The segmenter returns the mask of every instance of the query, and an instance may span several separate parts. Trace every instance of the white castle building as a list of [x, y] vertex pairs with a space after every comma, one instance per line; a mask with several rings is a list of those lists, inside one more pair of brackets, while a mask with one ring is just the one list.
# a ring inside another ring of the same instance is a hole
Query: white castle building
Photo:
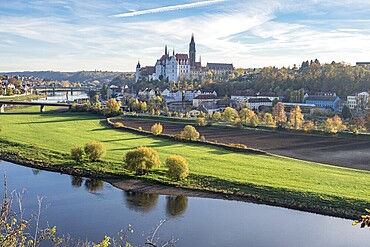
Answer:
[[194, 79], [198, 79], [205, 75], [206, 72], [209, 71], [225, 73], [233, 73], [233, 65], [231, 64], [208, 63], [206, 67], [202, 67], [200, 62], [195, 62], [196, 52], [194, 39], [194, 35], [191, 35], [191, 40], [189, 44], [189, 54], [175, 54], [174, 50], [171, 57], [168, 52], [167, 45], [165, 47], [165, 51], [161, 58], [157, 60], [155, 66], [151, 66], [141, 67], [140, 63], [139, 61], [136, 67], [136, 83], [140, 80], [164, 80], [168, 82], [172, 81], [177, 82], [184, 78], [188, 80], [192, 77]]
[[165, 47], [165, 51], [161, 58], [157, 60], [157, 61], [154, 67], [151, 66], [141, 67], [139, 61], [136, 67], [136, 82], [141, 79], [154, 80], [161, 80], [172, 81], [177, 82], [183, 78], [189, 80], [191, 73], [191, 66], [196, 66], [195, 59], [195, 48], [194, 35], [192, 35], [190, 44], [189, 45], [189, 54], [181, 54], [173, 52], [172, 56], [170, 56], [167, 49], [167, 44]]

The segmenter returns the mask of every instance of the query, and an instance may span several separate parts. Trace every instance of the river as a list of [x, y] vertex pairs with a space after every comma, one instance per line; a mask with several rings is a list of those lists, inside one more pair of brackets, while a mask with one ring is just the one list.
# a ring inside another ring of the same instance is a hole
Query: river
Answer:
[[[3, 173], [6, 172], [8, 191], [15, 190], [19, 192], [25, 189], [24, 200], [24, 207], [28, 215], [37, 210], [37, 195], [43, 197], [43, 206], [41, 224], [45, 226], [47, 222], [52, 226], [56, 225], [59, 234], [71, 234], [72, 237], [97, 241], [101, 240], [105, 235], [116, 236], [121, 229], [126, 229], [130, 223], [135, 232], [129, 236], [130, 243], [142, 246], [145, 242], [146, 237], [157, 225], [160, 221], [166, 219], [166, 223], [162, 225], [157, 236], [162, 241], [168, 240], [173, 237], [178, 240], [175, 246], [228, 246], [281, 247], [292, 246], [309, 247], [313, 246], [338, 247], [369, 246], [370, 238], [370, 230], [352, 226], [350, 220], [326, 216], [265, 205], [234, 201], [185, 197], [174, 197], [161, 195], [132, 193], [120, 190], [105, 182], [55, 173], [37, 170], [3, 161], [0, 164], [1, 184], [3, 184]], [[3, 194], [2, 185], [0, 190]]]

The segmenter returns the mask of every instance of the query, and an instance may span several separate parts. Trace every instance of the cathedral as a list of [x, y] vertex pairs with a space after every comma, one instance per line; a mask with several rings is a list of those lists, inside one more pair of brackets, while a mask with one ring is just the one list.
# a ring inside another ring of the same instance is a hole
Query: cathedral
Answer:
[[201, 69], [201, 63], [195, 61], [196, 53], [194, 35], [192, 35], [191, 40], [189, 44], [189, 54], [183, 54], [179, 53], [175, 54], [175, 51], [170, 55], [167, 48], [167, 44], [165, 47], [164, 53], [161, 58], [157, 60], [155, 66], [151, 66], [141, 67], [139, 61], [136, 67], [136, 82], [143, 79], [148, 80], [164, 80], [169, 82], [172, 81], [177, 82], [183, 78], [188, 80], [195, 75], [191, 73]]

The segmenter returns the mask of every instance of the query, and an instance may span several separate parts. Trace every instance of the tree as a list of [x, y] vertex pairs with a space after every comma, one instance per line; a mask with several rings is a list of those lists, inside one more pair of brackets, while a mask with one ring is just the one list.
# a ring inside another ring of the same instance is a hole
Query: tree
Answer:
[[125, 168], [132, 172], [134, 172], [141, 175], [146, 173], [151, 169], [159, 167], [161, 163], [158, 155], [156, 151], [150, 148], [141, 146], [143, 147], [139, 147], [134, 150], [127, 152], [124, 158], [125, 166]]
[[265, 113], [263, 117], [263, 122], [265, 125], [274, 126], [275, 126], [275, 122], [271, 113]]
[[347, 126], [343, 125], [341, 118], [337, 115], [333, 116], [335, 117], [329, 118], [327, 119], [324, 124], [325, 126], [325, 132], [332, 134], [336, 134], [339, 131], [346, 129], [346, 127]]
[[206, 126], [207, 124], [207, 120], [206, 122], [205, 118], [201, 117], [198, 117], [196, 120], [196, 125], [199, 126]]
[[314, 122], [310, 121], [305, 121], [302, 127], [305, 132], [309, 132], [313, 130], [315, 126]]
[[85, 144], [84, 150], [86, 155], [90, 162], [91, 161], [96, 161], [98, 160], [105, 155], [106, 151], [102, 143], [98, 142], [97, 142], [94, 140]]
[[148, 109], [147, 104], [144, 100], [144, 102], [141, 102], [140, 107], [140, 108], [143, 113], [147, 111]]
[[365, 119], [364, 120], [365, 124], [364, 124], [368, 132], [370, 132], [370, 110], [368, 110], [365, 115]]
[[159, 123], [155, 123], [151, 128], [151, 133], [152, 131], [153, 135], [158, 135], [162, 133], [163, 129], [162, 125]]
[[256, 114], [252, 116], [250, 120], [250, 123], [252, 127], [256, 127], [258, 126], [260, 122], [258, 117]]
[[214, 119], [212, 120], [219, 121], [221, 118], [221, 113], [219, 112], [215, 112], [212, 117]]
[[113, 98], [113, 99], [108, 100], [106, 104], [107, 111], [110, 113], [115, 113], [119, 112], [121, 105], [121, 103], [116, 101], [117, 100]]
[[287, 119], [285, 111], [285, 107], [283, 103], [282, 102], [278, 102], [272, 109], [272, 114], [274, 119], [276, 123], [279, 127], [284, 127], [287, 120]]
[[167, 173], [170, 178], [173, 178], [179, 180], [186, 178], [189, 174], [189, 169], [187, 160], [183, 157], [178, 155], [172, 155], [166, 159], [166, 166], [168, 169]]
[[252, 117], [256, 115], [254, 111], [247, 108], [243, 108], [239, 113], [239, 115], [242, 121], [247, 123], [251, 122]]
[[350, 119], [352, 118], [352, 114], [348, 106], [346, 105], [345, 105], [342, 110], [341, 115], [343, 119]]
[[293, 129], [297, 130], [301, 128], [303, 123], [304, 117], [301, 111], [301, 109], [297, 104], [295, 107], [291, 109], [290, 114], [289, 120], [289, 124]]
[[85, 153], [84, 152], [83, 148], [78, 146], [76, 146], [72, 148], [70, 154], [71, 152], [71, 157], [76, 163], [80, 163], [83, 159]]
[[235, 109], [234, 109], [230, 107], [226, 107], [223, 113], [222, 114], [222, 119], [225, 121], [230, 122], [234, 122], [234, 119], [239, 116], [238, 115], [238, 114]]
[[198, 139], [200, 135], [196, 128], [190, 125], [186, 125], [183, 130], [180, 134], [181, 137], [187, 140], [196, 140]]

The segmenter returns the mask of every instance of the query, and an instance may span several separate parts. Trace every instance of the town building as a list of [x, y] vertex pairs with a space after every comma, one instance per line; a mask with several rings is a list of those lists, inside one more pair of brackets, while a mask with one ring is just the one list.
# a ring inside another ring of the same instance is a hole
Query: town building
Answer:
[[347, 96], [347, 105], [351, 110], [359, 108], [363, 110], [367, 108], [368, 107], [369, 93], [367, 92], [363, 92], [356, 94]]
[[268, 98], [249, 98], [247, 103], [247, 107], [252, 110], [259, 110], [261, 106], [267, 106], [272, 107], [272, 100]]
[[334, 93], [319, 92], [314, 95], [310, 95], [306, 94], [304, 97], [305, 103], [308, 104], [313, 104], [317, 106], [318, 107], [328, 108], [334, 111], [338, 111], [338, 104], [340, 100], [340, 98]]

